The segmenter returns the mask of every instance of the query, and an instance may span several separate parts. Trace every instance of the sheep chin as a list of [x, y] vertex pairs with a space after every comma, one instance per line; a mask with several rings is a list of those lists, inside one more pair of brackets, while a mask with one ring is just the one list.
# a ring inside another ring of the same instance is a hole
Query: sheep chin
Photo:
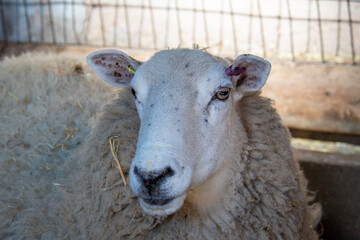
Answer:
[[155, 216], [162, 216], [169, 215], [175, 212], [179, 209], [181, 208], [186, 197], [186, 193], [184, 193], [179, 196], [170, 200], [167, 204], [161, 205], [156, 205], [147, 203], [147, 201], [141, 198], [139, 198], [140, 205], [145, 213]]

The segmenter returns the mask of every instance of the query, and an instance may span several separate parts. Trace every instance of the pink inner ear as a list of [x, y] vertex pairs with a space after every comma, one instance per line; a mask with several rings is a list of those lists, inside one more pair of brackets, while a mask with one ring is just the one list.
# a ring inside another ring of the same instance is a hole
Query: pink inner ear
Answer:
[[242, 67], [240, 68], [241, 67], [236, 67], [236, 68], [232, 70], [232, 66], [234, 65], [232, 65], [225, 70], [226, 75], [231, 76], [237, 76], [245, 72], [246, 69]]
[[122, 55], [99, 54], [91, 58], [97, 67], [98, 72], [97, 73], [105, 80], [111, 83], [120, 84], [125, 84], [129, 82], [133, 76], [133, 74], [128, 71], [128, 64], [129, 66], [127, 59], [121, 56]]

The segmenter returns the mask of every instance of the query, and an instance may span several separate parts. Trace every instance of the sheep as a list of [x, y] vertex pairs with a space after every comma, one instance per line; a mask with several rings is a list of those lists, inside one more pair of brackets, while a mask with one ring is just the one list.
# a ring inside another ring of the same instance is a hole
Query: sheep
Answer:
[[[54, 54], [40, 52], [38, 53], [27, 53], [17, 57], [6, 57], [0, 63], [0, 240], [9, 235], [9, 239], [39, 238], [37, 232], [41, 232], [46, 224], [39, 224], [35, 227], [35, 219], [40, 220], [38, 212], [46, 209], [48, 196], [57, 186], [56, 176], [60, 174], [61, 166], [72, 153], [74, 149], [78, 148], [83, 140], [90, 132], [90, 123], [98, 114], [103, 103], [109, 101], [113, 94], [113, 88], [105, 84], [95, 76], [84, 61], [84, 56], [66, 53]], [[12, 230], [15, 226], [19, 226], [15, 233], [20, 237], [10, 237]], [[34, 232], [32, 236], [29, 231]], [[31, 213], [34, 218], [30, 218]]]
[[[310, 203], [312, 199], [307, 192], [305, 179], [292, 155], [288, 131], [283, 125], [270, 100], [259, 95], [259, 91], [265, 83], [271, 67], [266, 60], [250, 55], [241, 55], [233, 62], [209, 54], [203, 51], [184, 49], [158, 51], [149, 61], [142, 63], [119, 51], [105, 50], [90, 54], [87, 59], [91, 68], [106, 82], [125, 89], [116, 92], [116, 97], [103, 107], [86, 139], [72, 153], [61, 166], [61, 174], [56, 179], [57, 186], [47, 195], [45, 206], [36, 206], [37, 211], [25, 212], [23, 218], [13, 220], [4, 236], [17, 238], [34, 237], [48, 239], [59, 238], [82, 239], [318, 239], [315, 228], [320, 218], [320, 205]], [[20, 230], [23, 224], [33, 228], [33, 232]], [[44, 225], [39, 231], [39, 217]]]

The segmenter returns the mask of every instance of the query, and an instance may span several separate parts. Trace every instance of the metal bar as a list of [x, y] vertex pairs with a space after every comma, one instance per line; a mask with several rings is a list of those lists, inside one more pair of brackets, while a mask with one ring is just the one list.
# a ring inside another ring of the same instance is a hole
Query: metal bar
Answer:
[[142, 30], [144, 23], [143, 25], [145, 10], [144, 12], [145, 7], [145, 3], [144, 5], [145, 0], [142, 0], [141, 3], [141, 11], [139, 23], [138, 38], [138, 47], [140, 48], [142, 47], [141, 43], [142, 35]]
[[151, 0], [148, 0], [149, 8], [150, 12], [150, 16], [152, 29], [153, 41], [154, 45], [154, 49], [157, 49], [157, 37], [154, 18], [152, 6]]
[[77, 43], [81, 43], [77, 32], [75, 18], [75, 1], [73, 0], [71, 1], [72, 5], [72, 27], [73, 33]]
[[31, 30], [31, 26], [29, 17], [28, 12], [26, 0], [23, 0], [23, 4], [25, 13], [26, 23], [28, 38], [28, 42], [32, 43], [30, 42], [32, 42]]
[[202, 0], [202, 9], [203, 17], [204, 25], [204, 29], [206, 41], [206, 45], [208, 45], [205, 47], [209, 47], [210, 42], [209, 41], [208, 30], [207, 26], [207, 22], [205, 8], [204, 0]]
[[167, 48], [168, 47], [168, 43], [169, 29], [169, 25], [170, 19], [169, 21], [170, 7], [170, 0], [167, 1], [168, 5], [166, 12], [166, 18], [165, 31], [165, 35], [164, 48]]
[[263, 50], [263, 56], [266, 57], [266, 51], [265, 38], [264, 34], [263, 21], [261, 13], [260, 0], [257, 0], [258, 9], [259, 17], [259, 18], [261, 33], [262, 46]]
[[53, 44], [57, 44], [55, 32], [53, 18], [52, 10], [51, 5], [51, 1], [49, 0], [47, 0], [48, 5], [49, 17], [50, 24], [52, 37], [53, 43]]
[[293, 32], [292, 17], [291, 13], [290, 4], [289, 0], [285, 1], [287, 2], [288, 13], [289, 21], [289, 29], [290, 37], [289, 35], [290, 41], [290, 45], [292, 57], [293, 62], [295, 59], [294, 49], [293, 36]]
[[41, 42], [45, 42], [45, 36], [44, 25], [45, 27], [44, 20], [44, 5], [43, 0], [40, 0], [40, 34]]
[[67, 19], [66, 15], [67, 11], [67, 1], [64, 1], [63, 4], [63, 40], [65, 45], [67, 42]]
[[117, 44], [117, 27], [118, 15], [118, 11], [119, 5], [118, 0], [116, 0], [115, 5], [114, 23], [113, 34], [113, 45], [116, 46]]
[[4, 9], [3, 5], [2, 0], [0, 0], [0, 5], [1, 9], [0, 13], [1, 17], [2, 27], [4, 39], [4, 42], [6, 43], [8, 42], [7, 29], [6, 31], [5, 16]]
[[323, 63], [325, 62], [324, 55], [324, 47], [323, 43], [322, 26], [321, 20], [320, 9], [319, 0], [316, 0], [317, 12], [318, 19], [319, 31], [320, 47], [321, 59]]
[[177, 18], [178, 30], [179, 44], [182, 44], [183, 42], [182, 35], [181, 24], [180, 15], [179, 11], [178, 0], [175, 0], [175, 5]]
[[219, 52], [223, 51], [222, 50], [223, 44], [223, 34], [224, 18], [224, 13], [223, 15], [224, 7], [224, 0], [221, 0], [221, 12], [220, 17], [219, 34]]
[[196, 22], [197, 24], [196, 17], [197, 13], [196, 8], [196, 1], [194, 1], [193, 12], [193, 44], [197, 43], [196, 42]]
[[99, 12], [100, 24], [102, 35], [102, 40], [103, 46], [106, 46], [106, 42], [105, 33], [104, 23], [103, 8], [101, 2], [100, 4], [100, 0], [98, 0]]
[[234, 50], [235, 50], [234, 53], [234, 57], [236, 57], [237, 56], [239, 51], [237, 50], [239, 50], [237, 44], [236, 28], [235, 19], [234, 13], [232, 5], [232, 0], [229, 0], [229, 8], [231, 9], [230, 11], [231, 23], [233, 32], [233, 36]]
[[350, 35], [351, 45], [352, 61], [353, 65], [357, 64], [356, 63], [356, 59], [355, 59], [356, 57], [354, 43], [353, 28], [352, 23], [351, 10], [350, 6], [350, 2], [351, 1], [347, 0], [347, 5], [348, 15], [349, 25]]
[[277, 1], [279, 2], [279, 10], [278, 19], [277, 34], [276, 47], [276, 51], [279, 56], [280, 53], [280, 47], [281, 31], [281, 23], [282, 19], [281, 21], [282, 7], [282, 0]]
[[16, 2], [17, 4], [15, 5], [16, 9], [15, 17], [16, 25], [16, 42], [20, 42], [20, 19], [19, 15], [20, 17], [19, 11], [20, 7], [20, 3]]
[[340, 39], [341, 26], [341, 21], [340, 23], [341, 15], [341, 0], [338, 0], [338, 15], [337, 32], [337, 41], [335, 53], [335, 56], [339, 56], [340, 46], [341, 37]]
[[153, 40], [154, 44], [154, 48], [157, 49], [157, 37], [155, 23], [154, 18], [152, 5], [151, 0], [148, 0], [149, 4], [150, 14], [152, 29]]
[[252, 47], [252, 30], [253, 16], [252, 18], [253, 10], [254, 10], [253, 7], [253, 1], [250, 1], [250, 10], [249, 25], [248, 42], [248, 52], [251, 52], [252, 48], [251, 45]]
[[91, 21], [92, 17], [93, 9], [93, 5], [89, 5], [91, 6], [85, 6], [86, 8], [90, 8], [84, 22], [84, 25], [82, 33], [81, 32], [82, 38], [87, 45], [89, 43], [88, 38], [90, 26]]
[[306, 51], [308, 54], [310, 50], [311, 34], [311, 20], [310, 22], [311, 16], [311, 5], [312, 1], [311, 0], [307, 1], [309, 2], [308, 9], [308, 21], [307, 19], [308, 24], [307, 35], [307, 40]]
[[131, 48], [131, 37], [129, 21], [128, 10], [128, 6], [126, 2], [126, 0], [124, 0], [124, 5], [123, 3], [125, 13], [125, 17], [126, 27], [128, 39], [128, 47]]
[[234, 16], [234, 13], [232, 9], [233, 9], [232, 6], [232, 0], [229, 0], [229, 8], [231, 9], [230, 12], [232, 27], [233, 33], [233, 37], [234, 51], [235, 49], [234, 53], [234, 57], [236, 57], [238, 53], [237, 41], [236, 28]]

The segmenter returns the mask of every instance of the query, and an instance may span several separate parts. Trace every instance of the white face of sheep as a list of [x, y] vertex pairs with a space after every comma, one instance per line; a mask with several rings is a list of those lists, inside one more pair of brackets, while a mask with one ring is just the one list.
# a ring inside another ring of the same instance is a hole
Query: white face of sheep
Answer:
[[264, 59], [250, 55], [240, 55], [231, 66], [223, 60], [201, 51], [182, 49], [160, 51], [146, 63], [139, 62], [119, 51], [111, 50], [98, 51], [89, 55], [87, 59], [89, 65], [102, 79], [113, 85], [132, 89], [141, 123], [136, 153], [131, 165], [129, 175], [131, 187], [134, 193], [139, 199], [141, 206], [146, 213], [153, 215], [165, 215], [173, 213], [181, 207], [189, 190], [195, 190], [221, 169], [234, 151], [236, 143], [230, 143], [233, 122], [238, 118], [236, 111], [236, 104], [246, 92], [259, 90], [264, 84], [270, 71], [270, 64]]

